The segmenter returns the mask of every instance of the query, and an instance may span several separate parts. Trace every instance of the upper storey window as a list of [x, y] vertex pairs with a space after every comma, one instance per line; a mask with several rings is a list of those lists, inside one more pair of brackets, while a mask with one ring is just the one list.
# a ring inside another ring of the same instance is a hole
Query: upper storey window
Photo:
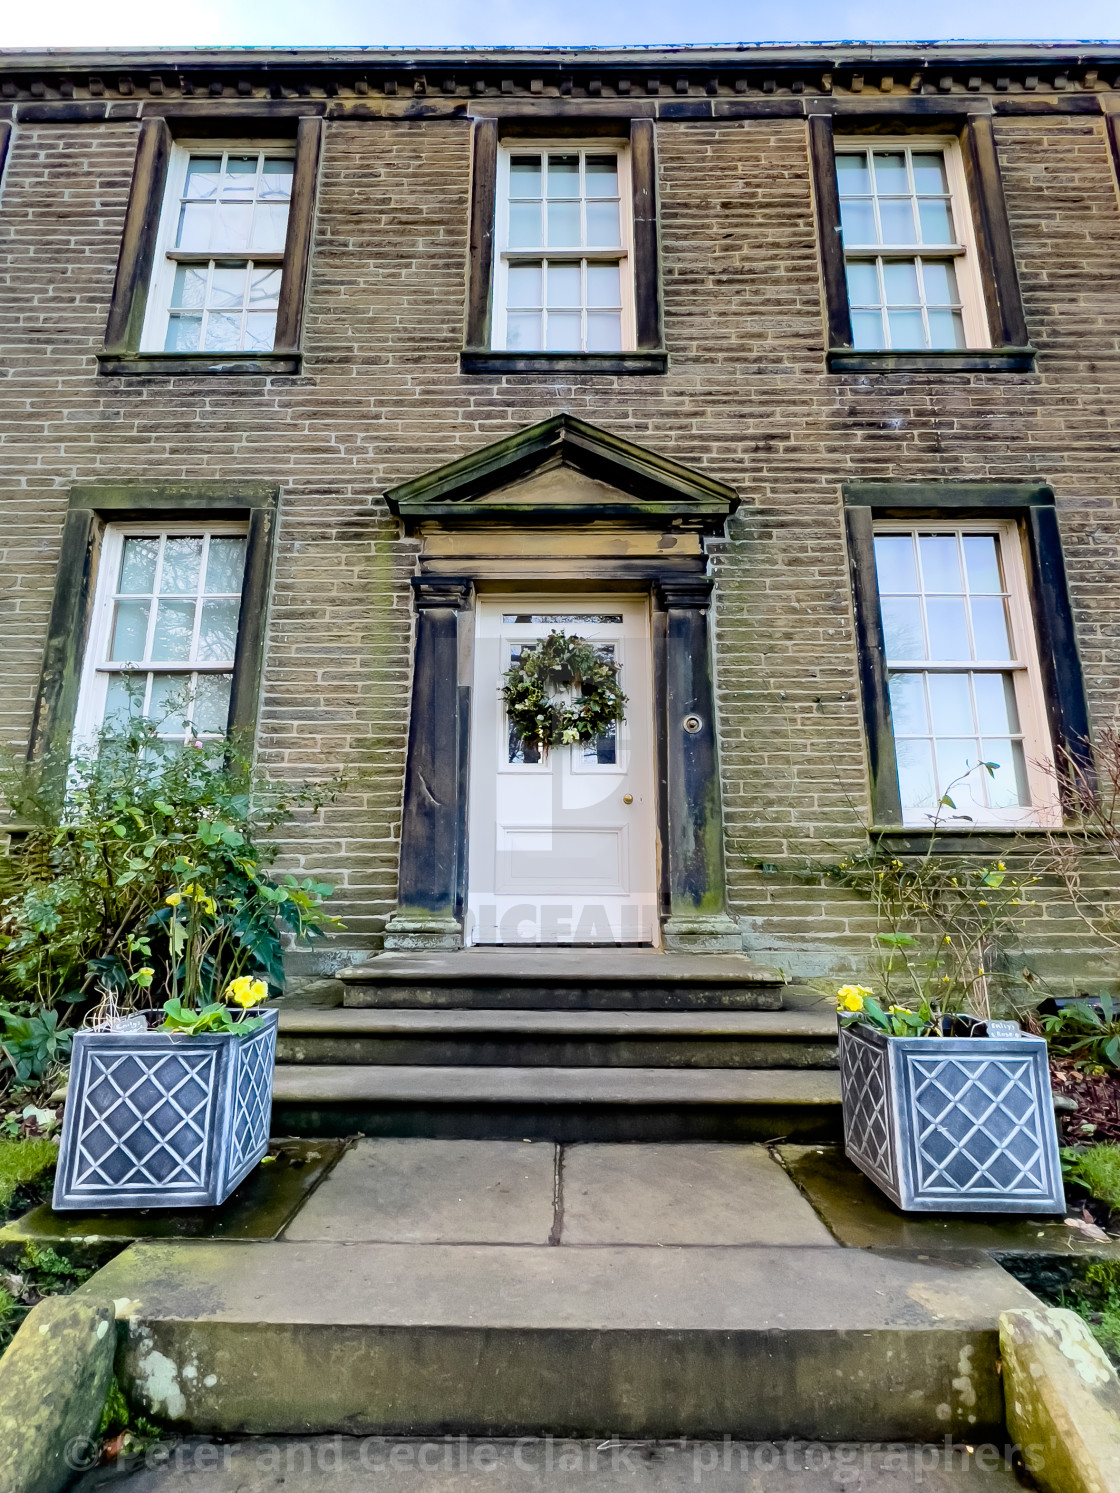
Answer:
[[174, 353], [237, 353], [270, 352], [274, 347], [295, 162], [294, 153], [274, 144], [259, 148], [243, 143], [224, 146], [210, 142], [200, 145], [175, 145], [170, 163], [141, 350]]
[[517, 352], [612, 353], [635, 348], [628, 151], [621, 146], [563, 144], [530, 147], [525, 143], [499, 151], [496, 226], [494, 347]]
[[853, 348], [860, 350], [945, 350], [988, 347], [989, 342], [959, 148], [955, 141], [912, 137], [904, 141], [861, 139], [836, 141], [836, 169]]

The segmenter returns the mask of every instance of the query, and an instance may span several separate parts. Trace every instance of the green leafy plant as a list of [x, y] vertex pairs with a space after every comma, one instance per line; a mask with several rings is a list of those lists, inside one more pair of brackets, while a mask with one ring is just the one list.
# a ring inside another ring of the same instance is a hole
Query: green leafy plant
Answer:
[[1112, 1141], [1087, 1146], [1064, 1147], [1060, 1153], [1065, 1180], [1082, 1188], [1092, 1197], [1100, 1200], [1113, 1212], [1120, 1211], [1120, 1145]]
[[[975, 858], [943, 854], [939, 838], [946, 826], [945, 812], [957, 809], [951, 791], [971, 773], [952, 783], [931, 819], [926, 848], [921, 854], [901, 856], [879, 838], [863, 854], [815, 868], [815, 874], [864, 896], [874, 908], [875, 928], [872, 939], [883, 999], [864, 991], [861, 1006], [846, 1010], [841, 999], [837, 1005], [842, 1017], [866, 1020], [895, 1035], [939, 1032], [941, 1016], [965, 1012], [984, 1020], [990, 1015], [988, 980], [996, 950], [1020, 927], [1031, 904], [1029, 890], [1038, 877], [1012, 874], [1001, 861], [975, 863]], [[994, 771], [995, 763], [980, 763], [974, 771]]]
[[1115, 1069], [1120, 1068], [1120, 1011], [1107, 993], [1102, 993], [1099, 999], [1100, 1011], [1089, 1001], [1070, 1002], [1055, 1013], [1038, 1017], [1052, 1056], [1070, 1058], [1080, 1065]]
[[[627, 700], [618, 683], [618, 665], [585, 639], [554, 630], [542, 642], [524, 647], [519, 658], [505, 674], [503, 693], [508, 719], [522, 741], [545, 752], [557, 745], [593, 742], [623, 718]], [[570, 699], [555, 694], [562, 690]]]
[[283, 987], [283, 933], [301, 942], [342, 926], [322, 906], [332, 889], [325, 882], [272, 874], [276, 851], [267, 836], [299, 810], [316, 811], [334, 790], [328, 787], [290, 787], [265, 780], [234, 741], [197, 739], [174, 745], [160, 739], [156, 722], [135, 716], [110, 722], [91, 745], [77, 752], [62, 771], [52, 764], [33, 777], [10, 772], [6, 798], [26, 828], [12, 852], [0, 861], [0, 1051], [17, 1084], [42, 1076], [65, 1060], [72, 1027], [97, 1002], [107, 998], [121, 1011], [177, 1000], [179, 1012], [223, 1001], [239, 979], [261, 980], [263, 992]]

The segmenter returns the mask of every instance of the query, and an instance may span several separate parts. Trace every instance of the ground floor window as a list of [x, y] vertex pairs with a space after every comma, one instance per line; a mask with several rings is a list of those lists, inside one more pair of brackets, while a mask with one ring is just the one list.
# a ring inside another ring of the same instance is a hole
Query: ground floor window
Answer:
[[247, 526], [229, 523], [197, 525], [111, 525], [105, 531], [97, 591], [83, 669], [76, 727], [78, 739], [90, 737], [108, 720], [141, 713], [155, 722], [161, 737], [172, 742], [223, 735], [228, 727], [247, 545]]
[[890, 711], [904, 824], [926, 825], [947, 793], [954, 803], [941, 809], [942, 822], [1003, 825], [1059, 823], [1045, 708], [1019, 528], [1015, 521], [875, 523], [874, 550]]

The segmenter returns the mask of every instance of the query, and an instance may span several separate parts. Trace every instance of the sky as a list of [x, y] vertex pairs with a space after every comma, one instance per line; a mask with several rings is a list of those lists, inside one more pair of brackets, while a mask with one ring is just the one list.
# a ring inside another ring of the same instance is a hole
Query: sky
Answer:
[[1099, 39], [1120, 36], [1120, 0], [961, 0], [916, 3], [912, 0], [633, 0], [176, 0], [159, 4], [149, 0], [8, 0], [0, 9], [0, 46], [24, 48], [196, 46], [443, 46], [640, 45], [786, 41], [992, 39]]

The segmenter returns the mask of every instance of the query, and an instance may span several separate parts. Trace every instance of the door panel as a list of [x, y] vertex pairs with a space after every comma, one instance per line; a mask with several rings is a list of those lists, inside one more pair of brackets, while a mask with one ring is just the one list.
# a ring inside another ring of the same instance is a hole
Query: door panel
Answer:
[[[468, 943], [651, 943], [657, 940], [656, 894], [657, 878], [653, 758], [652, 686], [648, 601], [639, 597], [483, 597], [478, 598], [472, 715]], [[628, 698], [625, 721], [592, 744], [554, 747], [548, 754], [526, 747], [509, 726], [502, 698], [503, 679], [513, 660], [553, 630], [585, 638], [618, 661], [621, 685]]]

